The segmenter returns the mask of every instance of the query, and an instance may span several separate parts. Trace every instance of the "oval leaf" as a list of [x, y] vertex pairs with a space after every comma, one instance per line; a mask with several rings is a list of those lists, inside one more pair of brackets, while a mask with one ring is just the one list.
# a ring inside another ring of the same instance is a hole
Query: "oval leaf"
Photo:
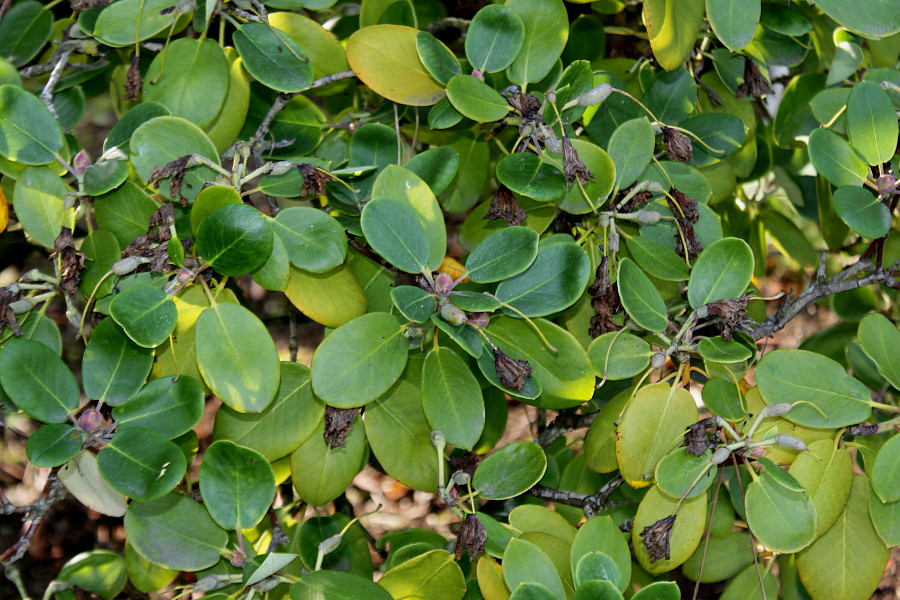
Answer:
[[213, 519], [223, 528], [238, 531], [255, 527], [265, 515], [275, 497], [275, 478], [272, 468], [263, 456], [256, 451], [236, 445], [232, 442], [219, 440], [213, 443], [207, 450], [200, 468], [200, 490], [206, 507]]
[[623, 258], [619, 264], [617, 280], [623, 306], [630, 317], [640, 326], [650, 331], [661, 332], [665, 330], [668, 321], [666, 306], [661, 296], [650, 280], [636, 264], [629, 259]]
[[547, 466], [547, 459], [541, 447], [531, 442], [518, 442], [503, 447], [491, 454], [478, 466], [473, 479], [473, 486], [484, 499], [499, 500], [514, 497], [524, 493], [533, 487], [543, 476]]

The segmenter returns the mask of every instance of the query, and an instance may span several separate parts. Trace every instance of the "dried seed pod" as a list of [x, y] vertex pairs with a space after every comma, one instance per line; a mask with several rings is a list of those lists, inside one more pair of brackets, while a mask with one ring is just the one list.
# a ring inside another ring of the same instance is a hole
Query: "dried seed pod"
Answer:
[[484, 552], [487, 538], [487, 533], [485, 528], [475, 514], [470, 513], [466, 517], [457, 533], [457, 541], [455, 553], [457, 561], [461, 558], [464, 552], [468, 550], [470, 553], [470, 559], [474, 559], [478, 555]]

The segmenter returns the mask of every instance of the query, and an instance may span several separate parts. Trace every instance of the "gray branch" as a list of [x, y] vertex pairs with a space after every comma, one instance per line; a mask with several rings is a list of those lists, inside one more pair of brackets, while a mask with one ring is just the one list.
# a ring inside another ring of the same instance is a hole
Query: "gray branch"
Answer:
[[[28, 512], [23, 522], [22, 534], [17, 542], [0, 555], [0, 565], [7, 568], [22, 558], [30, 546], [41, 523], [53, 506], [65, 497], [65, 488], [54, 472], [49, 477], [40, 498], [33, 504], [27, 507], [17, 507], [11, 504], [4, 503], [0, 508], [0, 514], [9, 514], [18, 512]], [[26, 511], [22, 511], [23, 508], [29, 509]]]
[[577, 414], [572, 411], [565, 410], [560, 412], [551, 424], [539, 434], [535, 441], [540, 447], [545, 448], [563, 434], [579, 429], [589, 427], [597, 416], [598, 412], [595, 412], [583, 415]]
[[[876, 269], [874, 263], [866, 258], [861, 260], [828, 279], [820, 277], [795, 299], [786, 299], [775, 314], [764, 321], [752, 330], [751, 334], [755, 340], [771, 336], [782, 329], [810, 305], [825, 297], [842, 292], [874, 284], [883, 284], [896, 289], [900, 289], [900, 283], [894, 277], [900, 269], [900, 261], [888, 268]], [[857, 275], [871, 270], [869, 274], [857, 278]]]
[[558, 503], [582, 508], [587, 518], [595, 517], [600, 511], [614, 507], [616, 504], [609, 501], [609, 496], [625, 482], [621, 476], [616, 476], [594, 494], [583, 494], [575, 492], [555, 489], [539, 485], [534, 486], [528, 493], [533, 496]]

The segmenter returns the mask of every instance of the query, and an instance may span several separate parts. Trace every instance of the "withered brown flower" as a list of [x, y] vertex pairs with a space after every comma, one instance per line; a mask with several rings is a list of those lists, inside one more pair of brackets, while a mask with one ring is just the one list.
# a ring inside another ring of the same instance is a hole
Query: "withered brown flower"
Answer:
[[751, 322], [748, 316], [747, 306], [749, 298], [745, 296], [733, 299], [724, 299], [713, 302], [706, 305], [710, 315], [718, 316], [720, 320], [718, 324], [721, 336], [727, 341], [731, 341], [736, 330], [743, 329]]
[[[186, 155], [171, 161], [162, 167], [155, 167], [147, 181], [148, 184], [153, 185], [154, 189], [158, 190], [162, 179], [169, 177], [169, 189], [171, 197], [180, 201], [183, 206], [188, 206], [189, 200], [180, 193], [184, 182], [184, 178], [187, 165], [191, 158], [191, 155]], [[191, 187], [189, 183], [187, 187]]]
[[510, 226], [516, 226], [521, 225], [528, 216], [518, 203], [509, 188], [501, 184], [495, 193], [491, 201], [488, 211], [482, 219], [486, 220], [504, 219]]
[[[621, 207], [619, 209], [620, 212], [626, 213], [633, 212], [651, 200], [653, 194], [649, 190], [637, 193]], [[628, 195], [634, 186], [633, 185], [627, 189], [620, 192], [613, 201], [613, 205], [616, 206]]]
[[80, 272], [85, 268], [85, 259], [83, 255], [76, 251], [71, 229], [63, 227], [54, 242], [54, 250], [50, 255], [50, 259], [59, 258], [60, 283], [59, 288], [70, 294], [76, 294], [81, 280]]
[[662, 136], [668, 157], [673, 161], [684, 162], [689, 162], [692, 158], [693, 147], [691, 139], [685, 134], [673, 128], [664, 126], [662, 129]]
[[124, 86], [124, 100], [133, 101], [138, 101], [142, 88], [142, 82], [139, 65], [139, 56], [133, 54], [131, 60], [131, 64], [127, 72], [126, 79]]
[[0, 334], [5, 327], [9, 327], [16, 336], [22, 335], [20, 327], [16, 319], [15, 314], [10, 306], [11, 303], [19, 299], [20, 294], [12, 294], [6, 287], [0, 288]]
[[672, 188], [667, 199], [668, 205], [674, 216], [676, 223], [675, 239], [676, 245], [675, 252], [681, 256], [693, 259], [697, 257], [702, 249], [702, 245], [695, 232], [693, 225], [699, 218], [699, 213], [696, 200], [684, 194], [676, 189]]
[[747, 58], [745, 62], [744, 73], [743, 78], [744, 82], [739, 85], [736, 90], [736, 97], [740, 98], [750, 96], [759, 99], [774, 92], [769, 83], [759, 70], [753, 60]]
[[350, 431], [355, 417], [359, 414], [360, 408], [341, 409], [330, 406], [326, 406], [324, 418], [325, 425], [323, 437], [326, 443], [331, 450], [337, 447], [345, 447], [346, 438]]
[[325, 183], [337, 181], [336, 177], [325, 171], [318, 168], [314, 165], [306, 163], [296, 165], [299, 171], [303, 177], [304, 181], [300, 194], [301, 197], [314, 196], [318, 196], [325, 193]]
[[563, 136], [562, 141], [564, 171], [570, 183], [577, 179], [583, 185], [588, 181], [596, 177], [586, 166], [581, 159], [576, 150], [567, 136]]
[[682, 446], [686, 448], [686, 452], [694, 456], [702, 456], [706, 451], [716, 447], [716, 443], [710, 439], [705, 430], [716, 427], [714, 418], [707, 418], [692, 424], [686, 429]]
[[456, 559], [459, 560], [465, 551], [470, 551], [470, 561], [480, 554], [484, 553], [487, 536], [486, 530], [475, 514], [470, 513], [466, 517], [459, 529], [457, 533], [457, 542], [455, 552]]
[[617, 286], [616, 284], [611, 284], [609, 278], [608, 257], [604, 256], [597, 268], [594, 282], [589, 286], [588, 291], [592, 299], [592, 307], [596, 314], [591, 317], [589, 333], [592, 337], [598, 337], [605, 333], [618, 330], [622, 327], [613, 320], [612, 315], [622, 312], [622, 306]]
[[529, 378], [532, 374], [532, 370], [528, 361], [513, 359], [504, 353], [498, 348], [494, 348], [495, 369], [498, 377], [503, 386], [509, 389], [517, 392], [522, 390], [525, 385], [525, 379]]
[[643, 543], [650, 557], [650, 562], [654, 563], [662, 559], [670, 560], [670, 538], [671, 530], [676, 519], [676, 515], [671, 515], [660, 520], [649, 526], [644, 527], [640, 534]]

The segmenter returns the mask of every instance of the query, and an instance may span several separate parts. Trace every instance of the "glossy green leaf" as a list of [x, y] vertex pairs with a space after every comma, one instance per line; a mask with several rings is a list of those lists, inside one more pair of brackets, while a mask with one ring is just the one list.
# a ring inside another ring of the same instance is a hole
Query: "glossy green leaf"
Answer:
[[110, 305], [110, 314], [134, 343], [145, 348], [153, 348], [163, 343], [172, 333], [176, 324], [178, 312], [170, 296], [157, 287], [149, 285], [138, 285], [127, 289], [116, 295]]
[[422, 376], [422, 405], [427, 419], [432, 428], [441, 431], [450, 445], [467, 449], [472, 449], [482, 434], [485, 419], [484, 404], [479, 384], [462, 358], [448, 348], [438, 348], [429, 352], [425, 359]]
[[[673, 71], [658, 73], [651, 82], [643, 99], [644, 103], [657, 119], [668, 124], [677, 124], [689, 117], [696, 110], [697, 100], [697, 85], [688, 70], [681, 68]], [[682, 188], [676, 184], [679, 190]]]
[[677, 584], [672, 582], [657, 581], [642, 588], [633, 596], [633, 600], [679, 600], [681, 593]]
[[241, 413], [225, 405], [217, 412], [213, 436], [215, 440], [229, 440], [260, 453], [270, 462], [288, 455], [311, 437], [316, 427], [322, 420], [325, 408], [323, 403], [313, 395], [308, 367], [294, 363], [282, 362], [280, 382], [276, 397], [268, 407], [259, 413]]
[[116, 323], [114, 319], [105, 319], [93, 329], [82, 361], [82, 384], [86, 393], [89, 398], [100, 400], [109, 405], [115, 406], [127, 400], [140, 389], [150, 372], [153, 361], [153, 352], [135, 344]]
[[448, 188], [456, 175], [458, 171], [460, 160], [459, 152], [453, 146], [439, 146], [419, 153], [402, 166], [415, 174], [427, 184], [434, 194], [440, 194]]
[[709, 148], [693, 140], [693, 153], [689, 164], [699, 167], [710, 165], [721, 159], [738, 151], [745, 143], [747, 132], [747, 125], [738, 117], [729, 113], [707, 113], [690, 118], [681, 125], [700, 138]]
[[359, 281], [347, 265], [342, 265], [324, 273], [311, 273], [289, 266], [289, 279], [285, 293], [290, 302], [312, 320], [329, 327], [338, 327], [365, 313], [368, 305], [367, 297]]
[[560, 198], [566, 193], [566, 180], [564, 174], [556, 167], [542, 160], [534, 154], [525, 152], [507, 155], [498, 162], [496, 172], [498, 181], [514, 192], [541, 202], [550, 202]]
[[745, 412], [741, 404], [741, 395], [734, 383], [722, 378], [715, 377], [709, 380], [702, 390], [702, 396], [704, 403], [713, 414], [729, 419], [737, 419], [744, 416]]
[[40, 428], [29, 437], [26, 446], [26, 455], [30, 463], [36, 467], [57, 467], [73, 459], [81, 450], [85, 439], [82, 433], [66, 423], [53, 423]]
[[597, 551], [591, 551], [580, 558], [573, 574], [576, 588], [580, 588], [584, 584], [590, 581], [597, 580], [605, 580], [611, 582], [618, 588], [627, 583], [622, 581], [622, 574], [614, 560], [603, 552]]
[[486, 123], [500, 120], [511, 110], [510, 106], [498, 92], [480, 80], [470, 75], [456, 75], [447, 83], [447, 96], [453, 106], [463, 115], [477, 122]]
[[546, 246], [538, 250], [537, 256], [526, 270], [501, 282], [497, 288], [496, 295], [500, 300], [510, 305], [527, 316], [532, 317], [549, 315], [569, 307], [580, 297], [587, 285], [590, 274], [590, 262], [586, 254], [575, 244], [561, 243]]
[[518, 442], [503, 447], [491, 454], [478, 466], [473, 479], [473, 488], [479, 491], [481, 496], [487, 499], [497, 500], [514, 497], [524, 493], [536, 484], [543, 476], [547, 466], [547, 459], [542, 449], [535, 444], [528, 442]]
[[692, 269], [688, 289], [688, 299], [693, 308], [720, 300], [736, 298], [743, 294], [752, 277], [754, 262], [752, 251], [747, 243], [737, 238], [724, 238], [715, 242], [703, 250], [697, 259]]
[[0, 143], [0, 156], [27, 165], [39, 165], [51, 162], [63, 147], [63, 138], [59, 125], [45, 105], [35, 96], [17, 86], [8, 84], [0, 87]]
[[176, 445], [161, 435], [152, 431], [138, 428], [118, 431], [109, 443], [97, 454], [97, 465], [102, 476], [114, 489], [131, 498], [138, 500], [152, 500], [165, 495], [175, 487], [184, 475], [187, 466], [185, 457]]
[[419, 323], [424, 323], [430, 319], [436, 308], [437, 304], [436, 298], [432, 295], [418, 287], [414, 286], [398, 286], [391, 289], [390, 293], [393, 304], [400, 312], [403, 316], [411, 321]]
[[[16, 216], [24, 229], [33, 240], [44, 247], [53, 248], [55, 240], [60, 233], [61, 229], [67, 222], [67, 212], [64, 205], [64, 200], [67, 190], [62, 180], [49, 167], [28, 167], [21, 172], [16, 182], [13, 199], [16, 211]], [[5, 135], [0, 128], [0, 139]]]
[[129, 46], [152, 37], [170, 27], [179, 14], [172, 10], [176, 4], [175, 0], [121, 0], [103, 9], [94, 25], [94, 33], [103, 43], [115, 47]]
[[900, 500], [900, 436], [894, 435], [879, 450], [874, 462], [869, 471], [872, 488], [882, 502], [894, 502]]
[[698, 350], [702, 358], [708, 361], [722, 363], [737, 363], [745, 361], [753, 356], [753, 352], [743, 344], [737, 341], [726, 341], [720, 337], [702, 339], [698, 345]]
[[[184, 119], [172, 116], [163, 116], [151, 119], [141, 124], [131, 136], [130, 149], [130, 159], [139, 176], [146, 181], [151, 175], [154, 168], [161, 168], [170, 162], [190, 154], [200, 154], [219, 165], [219, 156], [213, 143], [199, 127]], [[217, 175], [212, 169], [203, 165], [186, 169], [180, 194], [189, 200], [193, 200], [203, 188], [205, 183], [214, 181]], [[161, 194], [170, 198], [170, 178], [163, 178], [158, 189]]]
[[123, 160], [101, 160], [89, 166], [84, 173], [82, 185], [84, 193], [93, 196], [99, 196], [109, 192], [123, 183], [127, 178], [129, 171], [127, 162]]
[[416, 34], [416, 46], [419, 57], [423, 65], [432, 77], [440, 83], [446, 86], [453, 77], [461, 74], [461, 68], [458, 61], [451, 51], [433, 35], [426, 31], [421, 31]]
[[[256, 270], [265, 262], [271, 252], [273, 233], [269, 220], [257, 210], [250, 205], [229, 203], [214, 210], [204, 219], [197, 232], [197, 252], [203, 259], [211, 264], [215, 270], [224, 275], [237, 276]], [[296, 238], [282, 235], [282, 241], [296, 242]]]
[[274, 342], [263, 324], [252, 312], [237, 304], [221, 303], [204, 309], [197, 320], [196, 331], [197, 365], [208, 386], [226, 405], [240, 412], [260, 412], [268, 406], [276, 394], [279, 385], [280, 371], [278, 356]]
[[664, 301], [650, 280], [632, 260], [625, 258], [620, 261], [618, 272], [618, 286], [622, 303], [629, 316], [640, 326], [650, 331], [661, 332], [667, 327], [667, 311]]
[[221, 554], [227, 552], [228, 538], [226, 532], [216, 525], [203, 506], [178, 493], [172, 493], [152, 501], [136, 501], [131, 503], [125, 516], [125, 531], [130, 543], [141, 556], [152, 563], [169, 569], [194, 571], [213, 566], [219, 559]]
[[654, 277], [668, 281], [686, 281], [690, 275], [684, 261], [671, 249], [655, 242], [648, 238], [637, 236], [626, 239], [626, 244], [633, 260], [646, 272]]
[[[559, 354], [553, 352], [545, 346], [529, 324], [521, 319], [504, 316], [493, 318], [487, 332], [490, 338], [506, 353], [513, 358], [528, 361], [532, 369], [534, 379], [540, 381], [540, 399], [534, 404], [543, 408], [559, 409], [577, 406], [592, 398], [595, 380], [590, 360], [583, 348], [572, 335], [562, 328], [544, 319], [534, 319], [534, 324]], [[492, 373], [488, 380], [496, 378], [493, 356], [489, 350], [482, 356], [489, 361]]]
[[61, 423], [66, 421], [71, 413], [79, 407], [80, 395], [76, 381], [72, 373], [55, 352], [40, 342], [24, 339], [14, 339], [5, 345], [0, 353], [0, 382], [4, 391], [15, 404], [36, 420], [47, 423]]
[[401, 379], [385, 395], [366, 406], [365, 430], [373, 453], [387, 474], [410, 488], [431, 493], [438, 487], [438, 457], [430, 438], [431, 427], [426, 420], [423, 404], [422, 392], [414, 385], [405, 379]]
[[483, 283], [501, 281], [519, 274], [531, 265], [538, 253], [538, 235], [533, 231], [524, 227], [507, 227], [491, 234], [480, 243], [471, 253], [466, 263], [467, 276], [472, 282]]
[[529, 84], [542, 80], [551, 70], [563, 51], [568, 37], [568, 19], [565, 7], [561, 0], [509, 0], [504, 5], [518, 16], [524, 25], [524, 39], [521, 48], [506, 73], [510, 81], [524, 88]]
[[340, 408], [348, 408], [365, 405], [386, 392], [399, 378], [407, 362], [408, 341], [403, 335], [404, 329], [394, 316], [383, 313], [370, 313], [349, 322], [327, 337], [317, 349], [313, 357], [311, 369], [313, 388], [316, 395], [328, 404]]
[[797, 138], [809, 135], [818, 125], [810, 105], [810, 100], [825, 88], [825, 75], [821, 73], [806, 73], [793, 79], [785, 89], [783, 97], [773, 123], [773, 134], [775, 142], [781, 147], [788, 148]]
[[869, 497], [869, 510], [872, 523], [879, 536], [887, 546], [891, 547], [900, 545], [900, 501], [885, 503], [882, 502], [875, 493], [871, 493]]
[[205, 403], [204, 393], [198, 381], [188, 376], [155, 378], [126, 401], [115, 408], [112, 414], [117, 423], [118, 432], [136, 427], [153, 431], [169, 439], [174, 439], [186, 433], [198, 424], [203, 414]]
[[255, 527], [265, 515], [275, 497], [275, 477], [271, 467], [263, 456], [254, 450], [237, 445], [230, 441], [220, 440], [213, 443], [207, 450], [200, 468], [200, 489], [205, 504], [213, 519], [224, 529], [238, 531]]
[[895, 387], [900, 389], [900, 358], [894, 350], [900, 346], [900, 330], [890, 321], [882, 315], [875, 313], [863, 319], [858, 328], [859, 342], [864, 352], [876, 365], [879, 373]]
[[413, 273], [428, 271], [429, 245], [425, 231], [418, 219], [415, 210], [402, 200], [388, 197], [381, 197], [369, 202], [363, 210], [361, 223], [368, 242], [386, 260], [401, 270]]
[[586, 582], [579, 587], [572, 596], [572, 600], [623, 600], [624, 598], [620, 591], [609, 581], [597, 580]]
[[[574, 139], [570, 142], [582, 161], [595, 177], [589, 180], [582, 186], [576, 184], [572, 185], [564, 197], [556, 202], [561, 210], [574, 214], [584, 214], [592, 211], [594, 206], [598, 206], [603, 204], [604, 199], [608, 197], [614, 186], [616, 175], [616, 167], [612, 159], [606, 151], [598, 146], [579, 139]], [[592, 201], [590, 206], [585, 199], [585, 194]], [[584, 193], [580, 190], [584, 187]]]
[[809, 444], [808, 451], [800, 453], [790, 467], [790, 473], [811, 496], [816, 508], [816, 523], [818, 533], [826, 532], [835, 522], [846, 504], [850, 491], [853, 475], [850, 456], [844, 449], [836, 447], [832, 440], [820, 440]]
[[525, 36], [525, 27], [519, 15], [503, 5], [488, 5], [478, 11], [469, 26], [465, 40], [466, 55], [470, 63], [478, 70], [491, 73], [505, 69], [514, 61], [522, 46]]
[[577, 572], [577, 566], [582, 558], [591, 552], [601, 552], [613, 559], [620, 572], [621, 577], [617, 583], [619, 591], [625, 590], [631, 578], [632, 567], [631, 560], [631, 555], [625, 538], [618, 529], [611, 517], [605, 515], [590, 518], [579, 528], [571, 547], [570, 561], [573, 571]]
[[67, 583], [81, 590], [95, 594], [106, 600], [111, 600], [119, 595], [126, 583], [126, 571], [125, 560], [118, 554], [105, 550], [93, 550], [78, 554], [66, 563], [60, 571], [56, 579]]
[[328, 214], [310, 207], [290, 207], [279, 212], [272, 224], [273, 231], [285, 245], [291, 262], [296, 267], [313, 272], [323, 272], [333, 268], [344, 262], [347, 251], [347, 239], [339, 223]]
[[[748, 534], [743, 531], [733, 531], [729, 530], [727, 534], [721, 537], [713, 535], [708, 538], [683, 565], [682, 569], [685, 576], [694, 581], [698, 580], [703, 583], [719, 582], [733, 577], [746, 567], [754, 562], [754, 549]], [[717, 506], [726, 503], [727, 499], [720, 497]]]
[[863, 5], [851, 5], [839, 0], [820, 0], [815, 4], [825, 13], [844, 27], [853, 32], [868, 37], [883, 38], [900, 32], [900, 18], [891, 0], [874, 0]]
[[234, 45], [240, 55], [245, 69], [257, 80], [267, 87], [283, 93], [299, 92], [308, 87], [312, 80], [312, 67], [300, 47], [285, 33], [264, 23], [250, 22], [241, 25], [233, 34]]
[[531, 582], [541, 584], [551, 591], [556, 598], [565, 598], [566, 596], [560, 576], [552, 561], [539, 547], [533, 543], [513, 537], [508, 544], [503, 557], [503, 576], [508, 588], [514, 590], [522, 583]]
[[[771, 571], [767, 572], [755, 564], [746, 567], [735, 577], [722, 594], [721, 600], [761, 600], [778, 595], [778, 579]], [[762, 579], [762, 588], [759, 586]]]
[[683, 564], [693, 553], [700, 544], [706, 522], [707, 510], [707, 500], [705, 495], [700, 495], [685, 501], [681, 504], [669, 536], [670, 548], [670, 557], [651, 562], [641, 535], [645, 527], [651, 526], [661, 519], [671, 516], [678, 501], [665, 495], [654, 486], [650, 488], [641, 501], [634, 519], [632, 531], [632, 543], [638, 563], [651, 574], [657, 574], [669, 571]]
[[556, 600], [558, 597], [545, 586], [539, 583], [533, 582], [521, 582], [513, 591], [509, 600]]
[[893, 105], [887, 92], [878, 84], [872, 81], [863, 81], [852, 87], [847, 104], [847, 131], [851, 144], [871, 165], [877, 165], [890, 160], [896, 150], [898, 135], [898, 125]]
[[452, 556], [444, 550], [433, 550], [405, 562], [389, 570], [377, 583], [394, 598], [402, 598], [410, 600], [461, 600], [466, 590], [465, 580], [462, 572]]
[[632, 398], [619, 421], [616, 436], [616, 454], [621, 474], [631, 486], [637, 488], [644, 487], [652, 483], [658, 462], [682, 442], [684, 430], [698, 419], [697, 407], [691, 395], [685, 389], [658, 383], [641, 388]]
[[768, 469], [746, 488], [746, 503], [747, 521], [754, 536], [760, 543], [777, 552], [790, 553], [798, 552], [812, 543], [816, 536], [816, 508], [808, 491], [798, 491], [784, 487]]
[[809, 135], [809, 151], [810, 159], [817, 172], [822, 175], [836, 186], [860, 186], [868, 174], [868, 165], [858, 152], [852, 148], [844, 138], [827, 129], [816, 129]]
[[343, 445], [330, 449], [323, 438], [324, 430], [324, 421], [318, 421], [313, 434], [291, 454], [291, 477], [293, 485], [300, 497], [306, 502], [315, 506], [324, 505], [341, 495], [354, 478], [362, 469], [368, 456], [366, 437], [361, 420], [357, 417], [353, 421]]
[[648, 0], [644, 7], [643, 19], [647, 29], [650, 42], [654, 55], [664, 69], [673, 70], [680, 67], [689, 56], [701, 27], [704, 14], [704, 0], [689, 0], [681, 2], [674, 0]]
[[616, 172], [615, 186], [620, 189], [624, 189], [634, 183], [650, 162], [653, 155], [655, 136], [653, 129], [645, 116], [625, 122], [618, 126], [610, 138], [608, 148], [609, 155], [615, 164]]
[[754, 36], [760, 20], [761, 6], [760, 0], [752, 0], [737, 2], [730, 0], [706, 0], [706, 12], [714, 33], [724, 45], [733, 51], [741, 50], [750, 43]]
[[367, 579], [339, 571], [323, 570], [311, 572], [304, 576], [291, 587], [291, 600], [391, 600], [390, 594], [377, 584]]
[[712, 485], [715, 479], [715, 471], [710, 468], [711, 451], [708, 451], [698, 457], [681, 448], [678, 448], [670, 453], [657, 463], [655, 471], [655, 478], [658, 488], [668, 495], [675, 498], [695, 496], [704, 492]]
[[53, 13], [41, 3], [29, 0], [15, 3], [4, 16], [0, 29], [0, 56], [6, 59], [13, 65], [17, 67], [24, 66], [36, 56], [50, 37], [53, 27]]
[[221, 47], [211, 39], [201, 40], [187, 38], [181, 38], [170, 43], [165, 51], [157, 55], [145, 76], [146, 85], [143, 96], [146, 101], [158, 103], [168, 109], [171, 115], [184, 118], [202, 128], [211, 124], [223, 106], [229, 87], [229, 66]]
[[97, 222], [101, 229], [111, 232], [117, 239], [121, 248], [125, 247], [139, 235], [143, 235], [148, 229], [150, 215], [160, 206], [136, 184], [127, 180], [123, 185], [108, 193], [94, 199], [94, 212]]
[[501, 308], [501, 303], [497, 300], [487, 293], [481, 293], [470, 291], [452, 291], [448, 298], [453, 305], [467, 312], [491, 312]]
[[882, 543], [869, 518], [869, 497], [871, 493], [867, 478], [854, 475], [849, 500], [834, 525], [797, 557], [797, 568], [804, 586], [816, 600], [865, 600], [873, 593], [882, 577], [890, 552]]
[[629, 333], [621, 332], [609, 332], [594, 339], [588, 349], [588, 354], [595, 373], [600, 378], [610, 380], [618, 380], [630, 378], [644, 371], [650, 365], [650, 358], [654, 354], [649, 343]]
[[852, 185], [843, 185], [834, 192], [833, 199], [834, 209], [838, 216], [855, 232], [863, 237], [877, 239], [887, 234], [891, 227], [891, 214], [889, 209], [878, 197], [865, 188]]
[[546, 534], [558, 538], [570, 546], [576, 535], [576, 531], [562, 515], [546, 507], [528, 504], [523, 504], [511, 510], [508, 519], [510, 527], [522, 533], [537, 533]]
[[794, 407], [784, 418], [796, 424], [808, 427], [834, 429], [858, 423], [868, 419], [871, 414], [869, 390], [863, 384], [846, 373], [840, 364], [822, 355], [803, 350], [779, 350], [765, 355], [757, 367], [756, 378], [763, 399], [769, 404], [784, 402], [807, 402], [813, 405], [801, 404]]

